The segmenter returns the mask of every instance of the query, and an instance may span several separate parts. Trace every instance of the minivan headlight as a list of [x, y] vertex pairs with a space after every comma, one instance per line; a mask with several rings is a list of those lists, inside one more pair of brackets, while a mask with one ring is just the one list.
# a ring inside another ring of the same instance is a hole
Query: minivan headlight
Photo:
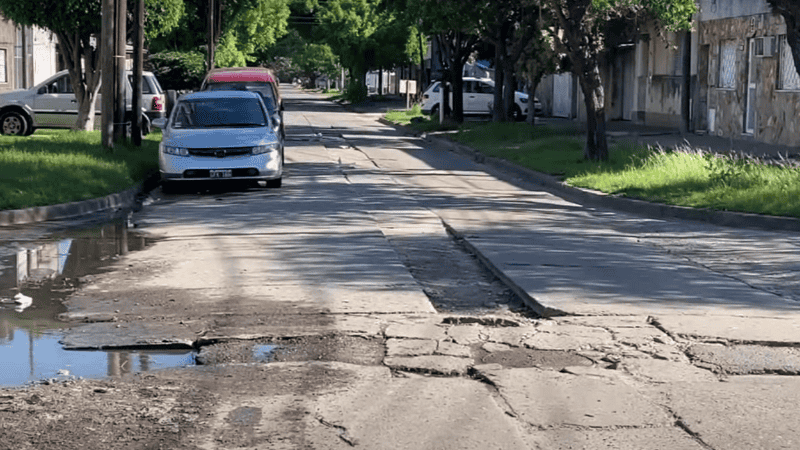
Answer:
[[529, 98], [527, 97], [520, 97], [520, 102], [523, 103], [528, 103]]
[[277, 152], [279, 149], [279, 145], [276, 141], [276, 143], [271, 143], [266, 145], [256, 146], [252, 148], [252, 154], [255, 155], [267, 153], [272, 152]]
[[184, 147], [180, 147], [164, 145], [162, 143], [161, 148], [163, 153], [166, 154], [178, 156], [188, 156], [189, 154], [188, 149]]

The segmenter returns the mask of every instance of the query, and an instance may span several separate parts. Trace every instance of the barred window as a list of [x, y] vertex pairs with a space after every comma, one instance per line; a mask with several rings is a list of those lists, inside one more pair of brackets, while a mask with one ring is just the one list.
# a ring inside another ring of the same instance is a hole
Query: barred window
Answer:
[[7, 53], [6, 49], [0, 49], [0, 83], [8, 83], [7, 72]]
[[790, 47], [785, 35], [780, 35], [780, 49], [779, 62], [780, 68], [779, 72], [778, 89], [785, 90], [800, 90], [800, 76], [795, 66]]
[[727, 40], [720, 43], [720, 61], [719, 84], [719, 88], [728, 89], [735, 89], [736, 50], [736, 40]]

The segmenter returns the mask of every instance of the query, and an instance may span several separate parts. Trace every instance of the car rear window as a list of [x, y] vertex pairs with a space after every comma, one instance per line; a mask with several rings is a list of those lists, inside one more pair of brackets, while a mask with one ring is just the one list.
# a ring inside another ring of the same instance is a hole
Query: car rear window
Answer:
[[[143, 76], [142, 79], [142, 94], [160, 94], [163, 92], [155, 77]], [[133, 74], [128, 75], [129, 82], [132, 87], [133, 83]]]
[[223, 90], [242, 90], [256, 92], [260, 94], [271, 114], [275, 112], [277, 103], [275, 94], [271, 83], [249, 82], [226, 82], [224, 83], [210, 83], [206, 85], [204, 90], [214, 91]]
[[178, 103], [172, 124], [173, 128], [241, 127], [266, 126], [268, 121], [260, 102], [255, 98], [227, 98], [225, 99], [207, 99], [185, 100]]

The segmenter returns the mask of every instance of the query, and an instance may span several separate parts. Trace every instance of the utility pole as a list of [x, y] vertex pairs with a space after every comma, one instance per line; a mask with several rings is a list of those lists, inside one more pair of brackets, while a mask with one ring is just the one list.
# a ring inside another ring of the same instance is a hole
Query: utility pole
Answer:
[[215, 0], [208, 0], [207, 6], [208, 8], [208, 40], [207, 63], [207, 72], [214, 68], [216, 24], [217, 19], [215, 16], [216, 11]]
[[116, 44], [115, 65], [116, 72], [115, 97], [114, 132], [114, 141], [120, 144], [126, 140], [126, 99], [125, 95], [126, 73], [126, 54], [127, 32], [126, 28], [127, 12], [127, 0], [116, 0]]
[[131, 132], [132, 142], [137, 146], [141, 146], [142, 140], [142, 120], [141, 116], [142, 104], [142, 84], [143, 62], [144, 28], [144, 0], [136, 0], [137, 4], [135, 17], [134, 50], [133, 60], [134, 66], [132, 89], [132, 128]]
[[102, 6], [101, 43], [101, 138], [102, 146], [113, 151], [114, 141], [114, 73], [114, 59], [115, 48], [114, 44], [115, 38], [114, 32], [115, 26], [115, 0], [103, 0]]

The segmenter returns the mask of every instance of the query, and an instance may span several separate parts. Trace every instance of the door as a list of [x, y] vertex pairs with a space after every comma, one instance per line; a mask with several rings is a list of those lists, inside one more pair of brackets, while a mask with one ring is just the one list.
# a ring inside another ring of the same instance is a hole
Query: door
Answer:
[[492, 114], [492, 108], [489, 106], [493, 104], [494, 96], [494, 86], [487, 82], [483, 81], [475, 81], [475, 94], [474, 112], [482, 114]]
[[475, 86], [476, 82], [472, 81], [463, 81], [463, 112], [471, 114], [475, 113], [477, 105], [476, 91]]
[[554, 75], [553, 94], [553, 116], [571, 118], [572, 116], [572, 79], [570, 73], [562, 73]]
[[748, 48], [748, 73], [747, 82], [745, 123], [744, 126], [745, 134], [750, 134], [751, 136], [754, 132], [756, 115], [755, 104], [757, 88], [756, 83], [756, 76], [755, 39], [749, 39]]
[[78, 107], [76, 98], [71, 85], [70, 76], [66, 74], [41, 87], [35, 97], [33, 107], [36, 117], [36, 126], [63, 127], [69, 127], [75, 124], [77, 117], [77, 113]]

